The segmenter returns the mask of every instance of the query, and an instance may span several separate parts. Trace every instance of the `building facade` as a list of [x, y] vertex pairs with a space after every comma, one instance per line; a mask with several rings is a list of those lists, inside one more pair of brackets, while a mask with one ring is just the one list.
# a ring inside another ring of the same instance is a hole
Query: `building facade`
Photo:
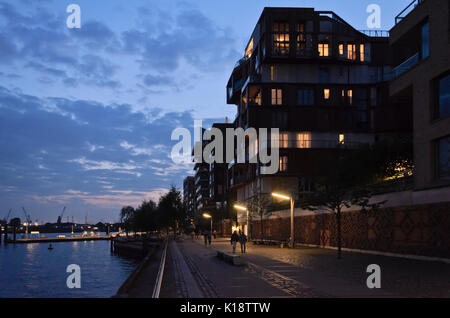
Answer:
[[[306, 8], [265, 8], [251, 36], [242, 59], [236, 65], [227, 84], [227, 102], [237, 106], [237, 114], [234, 124], [236, 128], [279, 128], [280, 134], [279, 140], [280, 156], [278, 173], [271, 175], [262, 175], [258, 164], [229, 164], [229, 187], [237, 201], [244, 203], [252, 196], [255, 188], [264, 193], [289, 189], [293, 192], [313, 191], [314, 182], [325, 162], [337, 154], [337, 149], [357, 147], [362, 144], [369, 144], [393, 132], [411, 134], [411, 110], [405, 109], [405, 102], [392, 106], [389, 97], [389, 79], [392, 73], [391, 62], [388, 53], [390, 39], [386, 36], [371, 36], [355, 29], [334, 13]], [[246, 145], [248, 151], [253, 145]]]
[[415, 166], [414, 177], [416, 190], [421, 190], [439, 187], [445, 187], [450, 185], [450, 18], [450, 2], [446, 0], [416, 0], [396, 18], [396, 24], [390, 31], [389, 41], [394, 63], [392, 80], [389, 85], [390, 98], [401, 98], [407, 101], [413, 111], [414, 139], [414, 160]]

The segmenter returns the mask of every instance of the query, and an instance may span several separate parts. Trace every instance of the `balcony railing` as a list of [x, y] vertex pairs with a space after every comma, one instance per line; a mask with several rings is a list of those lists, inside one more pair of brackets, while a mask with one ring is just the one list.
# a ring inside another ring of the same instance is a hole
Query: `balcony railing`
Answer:
[[401, 12], [395, 17], [395, 24], [397, 24], [409, 14], [417, 7], [426, 1], [424, 0], [414, 0]]
[[370, 30], [357, 30], [360, 32], [368, 36], [373, 37], [389, 37], [389, 31], [385, 30], [382, 30], [372, 29]]
[[415, 54], [403, 62], [392, 70], [392, 74], [394, 78], [398, 77], [402, 74], [414, 67], [419, 61], [419, 53], [417, 53]]

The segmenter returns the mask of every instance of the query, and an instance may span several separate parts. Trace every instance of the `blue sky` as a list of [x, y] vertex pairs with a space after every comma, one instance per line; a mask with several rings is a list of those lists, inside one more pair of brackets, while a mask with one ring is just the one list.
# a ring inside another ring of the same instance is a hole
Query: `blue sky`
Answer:
[[[89, 221], [117, 221], [120, 207], [128, 204], [136, 206], [144, 199], [156, 200], [173, 184], [181, 188], [183, 178], [192, 172], [191, 165], [174, 164], [169, 157], [174, 142], [170, 140], [170, 133], [177, 127], [192, 127], [194, 119], [203, 119], [205, 126], [235, 115], [235, 107], [226, 104], [225, 87], [234, 64], [243, 54], [243, 50], [264, 6], [314, 7], [319, 10], [332, 10], [358, 29], [366, 29], [366, 7], [373, 2], [381, 6], [382, 12], [382, 29], [391, 29], [395, 17], [410, 1], [317, 0], [313, 1], [253, 0], [164, 0], [96, 0], [40, 0], [0, 0], [0, 219], [12, 208], [12, 216], [22, 217], [21, 207], [25, 206], [33, 220], [55, 222], [63, 206], [67, 206], [67, 215], [82, 223], [87, 212]], [[74, 2], [81, 7], [82, 29], [68, 29], [66, 7]]]

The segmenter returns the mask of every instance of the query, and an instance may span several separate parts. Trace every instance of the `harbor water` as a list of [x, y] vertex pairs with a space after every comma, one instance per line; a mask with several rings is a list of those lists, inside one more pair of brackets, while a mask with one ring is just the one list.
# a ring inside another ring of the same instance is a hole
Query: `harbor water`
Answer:
[[[77, 241], [73, 242], [62, 242], [52, 243], [53, 249], [49, 250], [49, 243], [9, 244], [0, 246], [0, 298], [25, 297], [53, 298], [92, 297], [112, 297], [136, 266], [136, 260], [124, 258], [110, 253], [110, 241]], [[73, 272], [65, 272], [70, 264], [77, 264], [80, 268], [81, 288], [68, 288], [66, 281]], [[50, 237], [62, 234], [45, 234]], [[72, 234], [66, 234], [67, 238]]]

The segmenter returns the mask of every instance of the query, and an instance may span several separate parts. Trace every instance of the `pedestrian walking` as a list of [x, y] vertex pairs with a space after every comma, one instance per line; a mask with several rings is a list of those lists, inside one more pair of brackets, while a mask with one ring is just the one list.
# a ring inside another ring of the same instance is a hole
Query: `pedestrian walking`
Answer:
[[246, 253], [246, 247], [247, 237], [244, 232], [241, 232], [241, 235], [239, 236], [239, 240], [241, 248], [241, 253]]
[[233, 251], [234, 254], [235, 252], [236, 246], [238, 239], [239, 241], [239, 236], [235, 230], [231, 236], [231, 243]]
[[215, 229], [213, 232], [213, 236], [215, 240], [216, 238], [217, 233]]
[[203, 233], [204, 239], [204, 243], [206, 247], [208, 244], [208, 234], [205, 230]]

